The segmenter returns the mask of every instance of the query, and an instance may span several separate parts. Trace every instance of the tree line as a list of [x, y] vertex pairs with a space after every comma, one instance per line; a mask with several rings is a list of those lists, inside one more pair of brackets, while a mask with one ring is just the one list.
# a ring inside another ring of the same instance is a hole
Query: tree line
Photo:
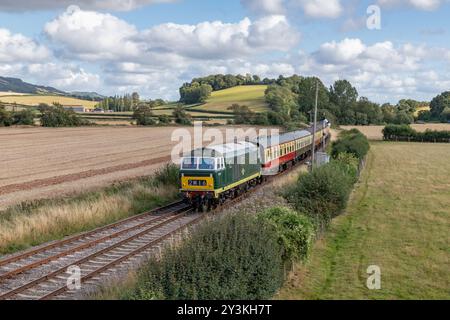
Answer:
[[412, 124], [416, 119], [416, 112], [419, 107], [431, 106], [431, 111], [421, 111], [417, 120], [430, 121], [450, 121], [450, 92], [445, 92], [434, 99], [431, 103], [406, 99], [401, 100], [395, 105], [387, 103], [381, 105], [359, 95], [357, 90], [348, 80], [338, 80], [328, 89], [318, 77], [304, 77], [297, 75], [289, 77], [280, 76], [276, 79], [262, 78], [256, 75], [226, 75], [218, 74], [194, 79], [180, 88], [180, 102], [188, 104], [204, 103], [210, 96], [213, 91], [221, 90], [241, 85], [269, 85], [265, 93], [265, 98], [273, 113], [260, 116], [249, 112], [245, 106], [241, 106], [241, 110], [237, 110], [236, 105], [231, 107], [238, 117], [238, 122], [265, 124], [272, 124], [278, 122], [288, 123], [302, 121], [307, 122], [312, 120], [312, 110], [315, 100], [316, 83], [319, 87], [318, 96], [318, 112], [320, 118], [326, 118], [334, 123], [344, 125], [377, 125], [389, 123], [394, 124]]
[[318, 85], [318, 113], [320, 118], [327, 118], [333, 123], [344, 125], [377, 125], [385, 123], [409, 124], [414, 122], [414, 114], [418, 107], [429, 105], [427, 102], [421, 102], [409, 99], [401, 100], [395, 105], [387, 104], [380, 105], [371, 101], [365, 97], [360, 97], [356, 88], [347, 80], [336, 80], [328, 89], [318, 77], [303, 77], [296, 75], [287, 78], [280, 76], [276, 82], [268, 87], [265, 93], [266, 101], [273, 110], [289, 116], [293, 113], [300, 112], [302, 116], [310, 120], [312, 117], [312, 111], [315, 101], [316, 86]]
[[118, 95], [107, 97], [100, 102], [97, 107], [106, 111], [110, 110], [116, 112], [130, 112], [135, 110], [139, 106], [146, 105], [153, 108], [167, 104], [163, 99], [150, 100], [146, 101], [141, 100], [140, 96], [136, 91], [131, 94]]

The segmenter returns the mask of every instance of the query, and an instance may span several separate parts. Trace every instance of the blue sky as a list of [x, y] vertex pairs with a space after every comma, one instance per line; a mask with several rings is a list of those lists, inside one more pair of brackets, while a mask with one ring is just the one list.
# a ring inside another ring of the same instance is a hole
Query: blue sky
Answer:
[[[446, 0], [238, 0], [221, 1], [201, 0], [167, 0], [163, 1], [147, 0], [64, 0], [60, 1], [42, 0], [4, 0], [0, 4], [0, 75], [18, 77], [30, 82], [53, 86], [70, 91], [97, 91], [104, 94], [112, 94], [136, 91], [149, 98], [178, 99], [178, 86], [192, 77], [216, 73], [252, 73], [274, 78], [281, 74], [318, 75], [328, 86], [338, 79], [349, 79], [361, 94], [379, 102], [395, 102], [402, 98], [428, 100], [442, 91], [450, 89], [450, 18], [450, 3]], [[369, 30], [366, 25], [367, 15], [366, 11], [369, 5], [377, 5], [381, 11], [381, 30]]]

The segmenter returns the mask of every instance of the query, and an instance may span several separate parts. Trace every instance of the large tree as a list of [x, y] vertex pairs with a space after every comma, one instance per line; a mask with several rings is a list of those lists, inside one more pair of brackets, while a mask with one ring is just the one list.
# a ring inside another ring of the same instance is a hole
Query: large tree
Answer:
[[266, 101], [272, 109], [276, 112], [280, 112], [283, 114], [290, 116], [293, 110], [297, 109], [297, 98], [295, 94], [287, 87], [278, 85], [270, 85], [266, 90], [265, 95]]
[[445, 108], [450, 107], [450, 91], [446, 91], [436, 97], [432, 100], [430, 105], [431, 109], [432, 116], [436, 118], [440, 117]]
[[300, 111], [306, 114], [310, 114], [314, 109], [316, 88], [317, 83], [319, 84], [318, 105], [318, 109], [327, 109], [329, 102], [329, 93], [327, 89], [324, 85], [321, 80], [316, 77], [308, 77], [301, 79], [298, 85], [298, 103]]
[[339, 107], [341, 112], [347, 109], [352, 107], [353, 104], [357, 101], [358, 97], [358, 93], [355, 87], [353, 87], [349, 81], [345, 80], [337, 80], [330, 88], [330, 101], [334, 103]]

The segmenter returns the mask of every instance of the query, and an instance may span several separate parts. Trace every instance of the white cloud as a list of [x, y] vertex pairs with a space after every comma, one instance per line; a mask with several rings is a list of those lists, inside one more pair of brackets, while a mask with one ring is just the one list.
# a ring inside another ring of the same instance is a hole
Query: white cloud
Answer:
[[131, 39], [137, 34], [136, 28], [112, 15], [82, 10], [76, 6], [70, 6], [67, 10], [54, 20], [45, 25], [44, 30], [48, 37], [55, 43], [60, 43], [67, 49], [65, 53], [69, 56], [76, 56], [86, 60], [93, 60], [116, 59], [128, 57], [136, 57], [141, 53], [138, 44]]
[[66, 8], [71, 5], [77, 5], [84, 9], [112, 10], [115, 11], [128, 11], [142, 6], [160, 3], [168, 3], [177, 1], [175, 0], [31, 0], [2, 0], [0, 3], [0, 10], [20, 11], [43, 10], [51, 9]]
[[295, 3], [303, 8], [305, 15], [316, 18], [337, 18], [342, 14], [343, 10], [340, 0], [291, 0]]
[[341, 3], [341, 0], [241, 0], [241, 2], [245, 7], [254, 12], [261, 14], [284, 14], [292, 10], [296, 10], [300, 8], [306, 16], [314, 18], [337, 18], [342, 14], [343, 10]]
[[263, 14], [281, 14], [285, 13], [284, 0], [241, 0], [242, 5], [252, 11], [255, 12]]
[[438, 93], [449, 88], [450, 78], [447, 65], [450, 57], [450, 50], [445, 48], [436, 48], [423, 45], [416, 45], [409, 43], [399, 45], [389, 41], [367, 44], [359, 39], [344, 39], [338, 42], [334, 41], [322, 44], [317, 51], [311, 54], [301, 53], [297, 58], [300, 62], [295, 71], [304, 75], [317, 75], [329, 85], [338, 79], [346, 79], [356, 86], [361, 95], [366, 96], [379, 102], [395, 102], [403, 98], [413, 98], [421, 100], [429, 100]]
[[271, 15], [252, 22], [248, 17], [237, 23], [224, 23], [219, 21], [209, 22], [203, 22], [196, 25], [185, 25], [170, 23], [159, 25], [142, 32], [141, 39], [146, 44], [148, 52], [166, 52], [176, 54], [186, 58], [201, 59], [220, 59], [246, 56], [267, 51], [286, 51], [296, 44], [299, 37], [297, 32], [291, 28], [286, 18], [280, 15]]
[[195, 59], [218, 59], [234, 57], [240, 57], [272, 50], [286, 51], [298, 42], [298, 32], [291, 28], [286, 18], [280, 15], [267, 16], [255, 21], [245, 18], [237, 23], [224, 23], [220, 21], [204, 22], [194, 25], [187, 25], [168, 23], [155, 26], [147, 30], [139, 31], [132, 25], [112, 15], [90, 11], [85, 11], [75, 6], [71, 6], [62, 14], [54, 20], [46, 24], [45, 31], [49, 38], [55, 43], [61, 45], [66, 56], [79, 58], [85, 60], [121, 60], [127, 62], [134, 62], [154, 64], [155, 60], [168, 60], [172, 64], [174, 59], [179, 61], [184, 58]]
[[367, 49], [360, 39], [345, 39], [338, 43], [335, 41], [322, 44], [319, 49], [317, 56], [320, 61], [326, 64], [339, 63], [343, 63], [351, 61], [355, 59], [360, 55]]
[[422, 10], [431, 11], [435, 10], [440, 7], [443, 3], [448, 2], [448, 0], [378, 0], [378, 3], [383, 6], [389, 7], [402, 6], [410, 6], [417, 9]]
[[49, 50], [45, 46], [41, 45], [33, 40], [20, 34], [12, 34], [9, 30], [0, 28], [0, 63], [6, 63], [18, 61], [29, 62], [40, 61], [49, 58], [51, 54]]

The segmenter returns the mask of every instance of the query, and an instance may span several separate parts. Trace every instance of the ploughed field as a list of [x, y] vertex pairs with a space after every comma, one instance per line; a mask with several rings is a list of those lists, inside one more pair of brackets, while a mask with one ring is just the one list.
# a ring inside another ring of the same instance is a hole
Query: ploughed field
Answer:
[[[450, 299], [450, 276], [449, 272], [450, 250], [450, 146], [446, 144], [372, 142], [371, 148], [365, 169], [344, 214], [334, 220], [328, 233], [315, 245], [310, 260], [304, 266], [300, 266], [277, 298], [296, 299]], [[366, 285], [368, 277], [367, 270], [369, 266], [378, 266], [381, 271], [381, 290], [369, 290]]]
[[[384, 128], [384, 126], [341, 126], [341, 128], [345, 130], [349, 130], [355, 128], [362, 132], [362, 133], [366, 135], [369, 140], [383, 140], [383, 136], [382, 131]], [[428, 123], [426, 124], [415, 124], [411, 125], [412, 128], [420, 132], [424, 132], [428, 129], [433, 130], [445, 130], [450, 131], [450, 124]]]
[[[0, 128], [0, 205], [0, 209], [24, 201], [45, 198], [57, 197], [83, 191], [139, 176], [149, 175], [164, 163], [169, 162], [172, 149], [179, 142], [172, 142], [171, 137], [174, 127], [137, 128], [133, 127], [83, 127], [81, 128]], [[228, 127], [214, 128], [224, 132]], [[194, 128], [183, 128], [192, 133]]]

